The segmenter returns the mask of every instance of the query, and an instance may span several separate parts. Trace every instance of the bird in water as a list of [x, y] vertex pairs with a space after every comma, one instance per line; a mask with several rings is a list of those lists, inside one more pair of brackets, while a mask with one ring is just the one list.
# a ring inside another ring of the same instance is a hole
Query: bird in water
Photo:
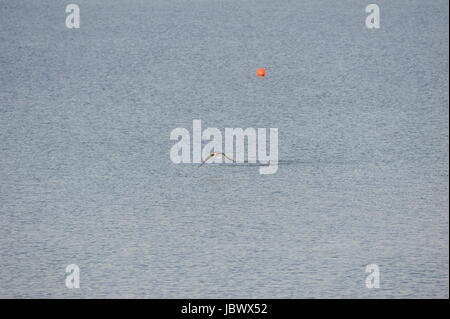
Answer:
[[210, 159], [210, 158], [218, 156], [222, 156], [232, 161], [233, 162], [235, 162], [235, 160], [227, 156], [225, 153], [221, 152], [213, 152], [211, 153], [207, 156], [205, 160], [203, 160], [199, 167], [200, 167]]

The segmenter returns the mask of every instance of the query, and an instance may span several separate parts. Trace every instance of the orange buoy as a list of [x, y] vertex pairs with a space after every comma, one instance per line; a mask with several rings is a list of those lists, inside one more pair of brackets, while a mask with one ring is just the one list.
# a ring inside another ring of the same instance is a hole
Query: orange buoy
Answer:
[[260, 77], [264, 77], [266, 73], [266, 70], [263, 68], [259, 68], [256, 72], [257, 76]]

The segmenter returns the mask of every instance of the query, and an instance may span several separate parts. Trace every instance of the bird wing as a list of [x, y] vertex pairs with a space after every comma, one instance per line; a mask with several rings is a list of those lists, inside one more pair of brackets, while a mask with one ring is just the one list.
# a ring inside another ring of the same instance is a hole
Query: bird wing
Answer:
[[235, 163], [235, 160], [229, 157], [224, 153], [220, 152], [222, 153], [215, 154], [211, 154], [207, 156], [205, 160], [203, 160], [201, 164], [198, 166], [200, 167], [204, 164], [211, 158], [215, 156], [220, 154], [221, 155]]
[[224, 157], [232, 161], [233, 162], [235, 162], [235, 160], [227, 156], [225, 153], [221, 153]]
[[215, 155], [211, 154], [207, 156], [205, 160], [201, 161], [203, 162], [198, 166], [200, 167], [205, 163], [212, 157]]

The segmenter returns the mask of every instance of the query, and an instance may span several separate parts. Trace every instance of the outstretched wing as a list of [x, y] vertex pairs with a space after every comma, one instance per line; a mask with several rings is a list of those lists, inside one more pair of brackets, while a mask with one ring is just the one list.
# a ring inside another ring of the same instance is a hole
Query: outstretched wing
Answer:
[[222, 155], [226, 158], [230, 160], [235, 163], [235, 160], [229, 157], [224, 153], [221, 153], [221, 155]]
[[200, 167], [205, 163], [212, 157], [215, 155], [213, 154], [211, 154], [207, 156], [206, 159], [202, 161], [202, 163], [198, 166]]
[[214, 153], [207, 156], [205, 160], [203, 160], [201, 164], [198, 166], [200, 167], [204, 164], [211, 158], [217, 155], [221, 155], [235, 163], [235, 160], [227, 156], [225, 153], [221, 152], [222, 153]]

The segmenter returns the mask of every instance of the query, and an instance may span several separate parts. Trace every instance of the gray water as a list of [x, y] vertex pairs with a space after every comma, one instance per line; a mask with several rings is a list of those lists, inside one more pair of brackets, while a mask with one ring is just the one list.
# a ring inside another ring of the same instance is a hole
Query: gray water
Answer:
[[[381, 10], [381, 29], [366, 29], [365, 2], [354, 0], [287, 1], [145, 0], [118, 1], [76, 0], [81, 10], [81, 29], [65, 28], [65, 3], [57, 0], [0, 1], [0, 297], [7, 298], [345, 298], [449, 298], [448, 89], [448, 1], [376, 1]], [[192, 119], [201, 119], [204, 127], [279, 128], [279, 170], [274, 175], [260, 175], [257, 166], [225, 164], [197, 165], [172, 163], [169, 156], [171, 130], [180, 126], [192, 131]], [[65, 267], [71, 263], [80, 266], [81, 289], [65, 288]], [[365, 284], [367, 264], [378, 264], [381, 272], [380, 289], [367, 289]], [[261, 66], [267, 69], [267, 77], [257, 78], [254, 71]]]

